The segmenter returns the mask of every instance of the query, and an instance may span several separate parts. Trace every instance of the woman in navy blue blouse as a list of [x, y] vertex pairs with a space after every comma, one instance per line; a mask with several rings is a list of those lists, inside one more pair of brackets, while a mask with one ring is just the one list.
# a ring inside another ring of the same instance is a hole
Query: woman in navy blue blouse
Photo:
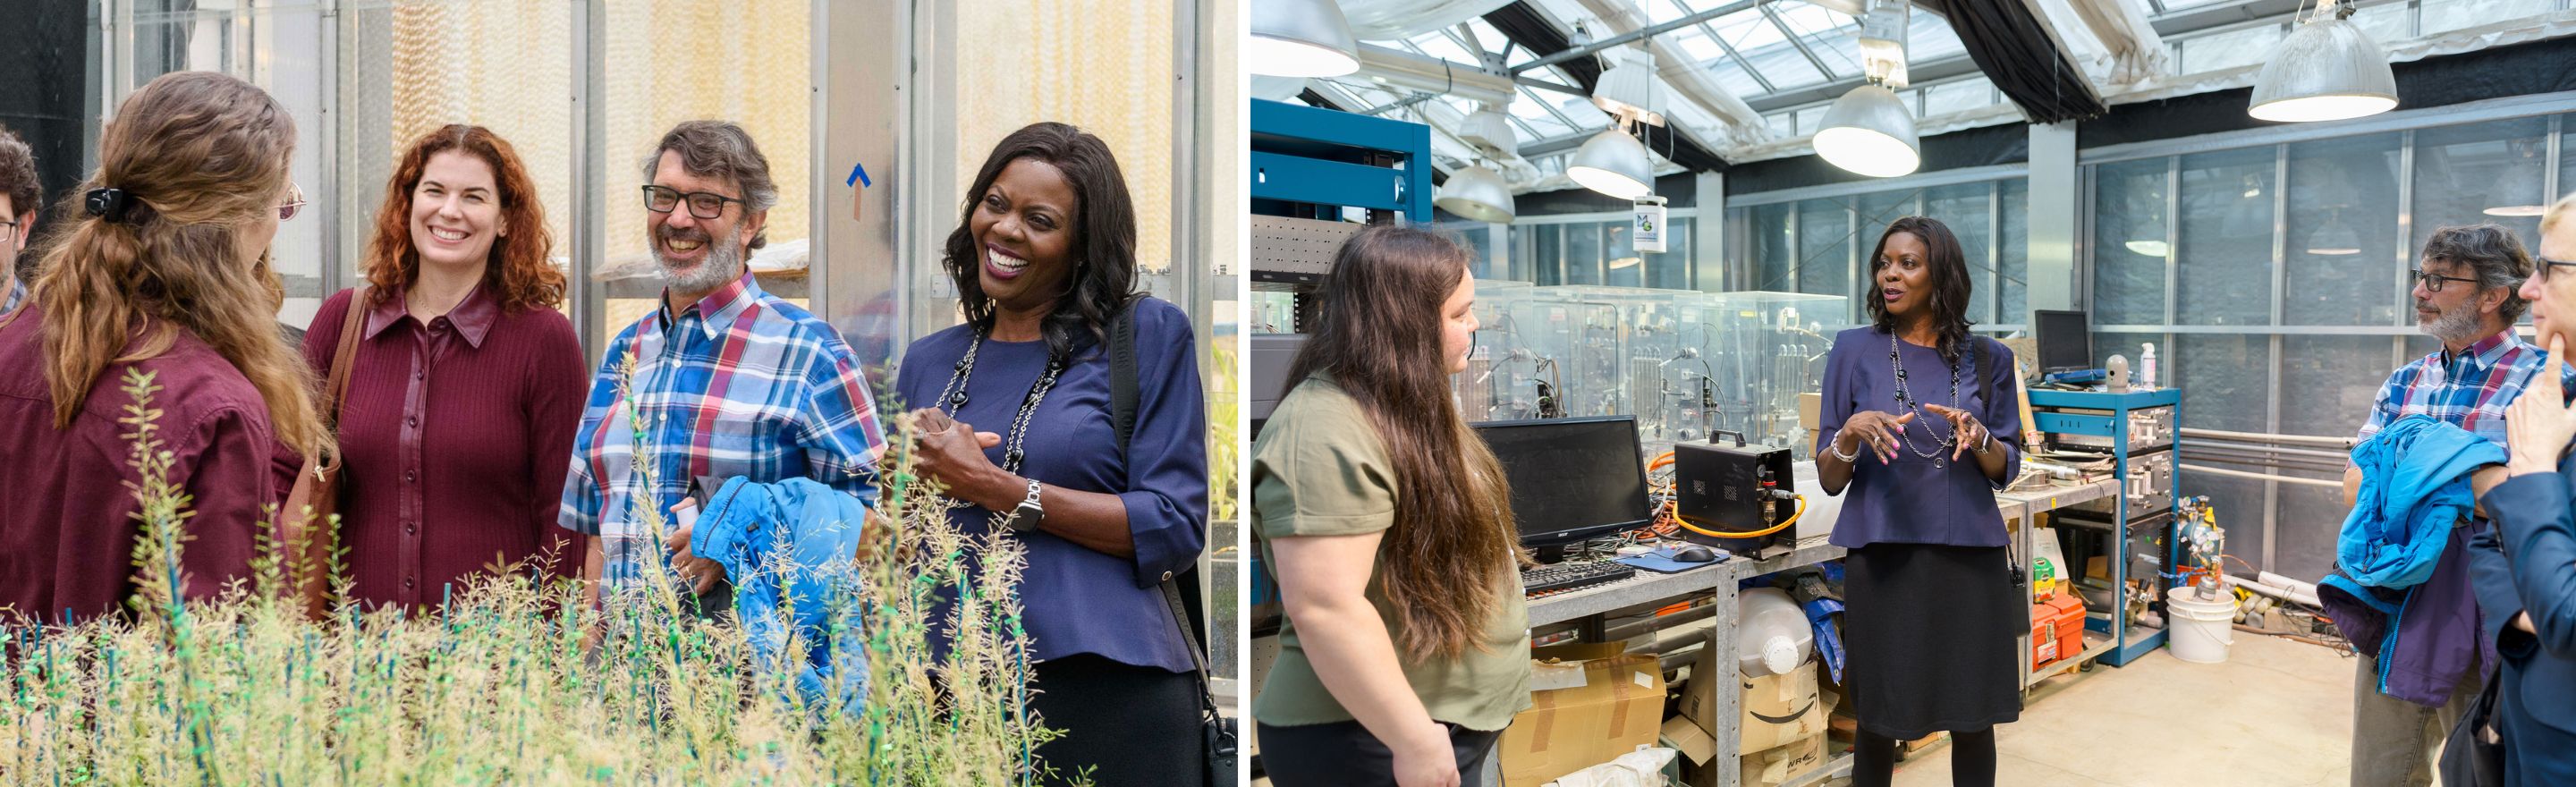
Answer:
[[1854, 785], [1888, 785], [1897, 743], [1946, 730], [1954, 735], [1953, 784], [1992, 785], [1996, 759], [1993, 725], [2016, 720], [2020, 709], [2016, 634], [2027, 626], [2026, 602], [2010, 581], [2007, 534], [1993, 495], [2019, 473], [2019, 428], [2013, 357], [1998, 341], [1969, 333], [1970, 280], [1961, 247], [1947, 227], [1927, 217], [1903, 217], [1890, 224], [1870, 258], [1871, 284], [1865, 300], [1873, 325], [1839, 333], [1827, 358], [1816, 458], [1825, 491], [1846, 498], [1830, 541], [1847, 549], [1845, 633], [1850, 694], [1858, 723]]
[[[918, 469], [966, 504], [951, 516], [969, 534], [1005, 527], [1025, 539], [1028, 561], [1018, 590], [1037, 659], [1031, 705], [1046, 726], [1067, 734], [1039, 747], [1053, 782], [1089, 768], [1096, 784], [1184, 784], [1203, 778], [1195, 665], [1159, 586], [1193, 567], [1204, 544], [1208, 484], [1204, 406], [1190, 319], [1174, 305], [1135, 292], [1135, 221], [1129, 194], [1110, 149], [1097, 137], [1061, 123], [1037, 123], [1004, 138], [975, 177], [961, 226], [948, 238], [943, 265], [957, 287], [966, 322], [910, 344], [898, 370], [898, 395], [923, 420]], [[1122, 454], [1112, 423], [1110, 363], [1102, 348], [1121, 311], [1134, 311], [1139, 397], [1132, 441]]]

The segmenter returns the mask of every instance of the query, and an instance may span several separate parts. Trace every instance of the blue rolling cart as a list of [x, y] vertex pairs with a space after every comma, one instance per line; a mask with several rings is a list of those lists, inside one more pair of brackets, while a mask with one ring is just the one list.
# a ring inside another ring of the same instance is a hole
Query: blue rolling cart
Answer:
[[[2061, 525], [2107, 532], [2114, 603], [2107, 620], [2088, 617], [2087, 629], [2111, 636], [2114, 645], [2099, 658], [2112, 666], [2122, 666], [2165, 644], [2166, 630], [2141, 631], [2127, 623], [2131, 604], [2161, 606], [2161, 591], [2179, 581], [2170, 568], [2178, 562], [2177, 545], [2171, 536], [2179, 493], [2176, 481], [2180, 394], [2176, 388], [2119, 393], [2030, 390], [2036, 429], [2048, 433], [2054, 448], [2103, 452], [2113, 458], [2122, 489], [2114, 496], [2058, 514]], [[2155, 596], [2138, 600], [2129, 580], [2152, 575]]]

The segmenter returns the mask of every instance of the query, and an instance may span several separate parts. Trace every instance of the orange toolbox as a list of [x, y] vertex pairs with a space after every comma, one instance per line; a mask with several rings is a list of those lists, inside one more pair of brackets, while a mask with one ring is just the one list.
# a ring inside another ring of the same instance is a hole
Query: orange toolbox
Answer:
[[2038, 668], [2066, 658], [2078, 656], [2083, 652], [2084, 608], [2080, 599], [2070, 593], [2058, 593], [2043, 602], [2033, 605], [2031, 634], [2032, 666]]

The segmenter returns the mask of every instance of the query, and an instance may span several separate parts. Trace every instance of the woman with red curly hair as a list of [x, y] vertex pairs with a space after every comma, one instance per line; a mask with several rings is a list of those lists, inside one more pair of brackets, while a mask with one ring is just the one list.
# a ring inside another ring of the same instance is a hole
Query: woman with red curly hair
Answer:
[[365, 287], [339, 292], [325, 302], [305, 335], [303, 353], [319, 378], [329, 378], [344, 325], [356, 308], [359, 333], [336, 423], [343, 461], [339, 538], [352, 584], [351, 599], [365, 607], [431, 608], [465, 586], [469, 573], [499, 569], [536, 572], [540, 580], [571, 576], [583, 553], [576, 536], [555, 526], [569, 456], [588, 386], [585, 358], [573, 327], [557, 308], [565, 296], [566, 278], [550, 261], [551, 242], [534, 184], [511, 146], [485, 127], [457, 124], [438, 129], [413, 142], [394, 171], [364, 261]]

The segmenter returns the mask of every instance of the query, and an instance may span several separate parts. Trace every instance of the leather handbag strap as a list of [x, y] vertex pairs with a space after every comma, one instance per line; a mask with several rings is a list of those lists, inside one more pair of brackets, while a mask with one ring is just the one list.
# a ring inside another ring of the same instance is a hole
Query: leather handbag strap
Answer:
[[[1114, 320], [1108, 349], [1111, 369], [1111, 388], [1112, 420], [1122, 455], [1130, 448], [1138, 415], [1140, 393], [1136, 339], [1136, 304], [1130, 303]], [[1200, 695], [1206, 710], [1214, 710], [1205, 652], [1199, 645], [1178, 588], [1178, 578], [1162, 582], [1161, 588], [1186, 648], [1191, 655], [1200, 685]]]
[[[327, 427], [336, 432], [355, 355], [367, 309], [365, 303], [370, 288], [362, 285], [352, 290], [335, 348], [335, 353], [327, 374], [321, 411]], [[336, 470], [340, 463], [337, 456], [329, 457], [326, 467]]]

